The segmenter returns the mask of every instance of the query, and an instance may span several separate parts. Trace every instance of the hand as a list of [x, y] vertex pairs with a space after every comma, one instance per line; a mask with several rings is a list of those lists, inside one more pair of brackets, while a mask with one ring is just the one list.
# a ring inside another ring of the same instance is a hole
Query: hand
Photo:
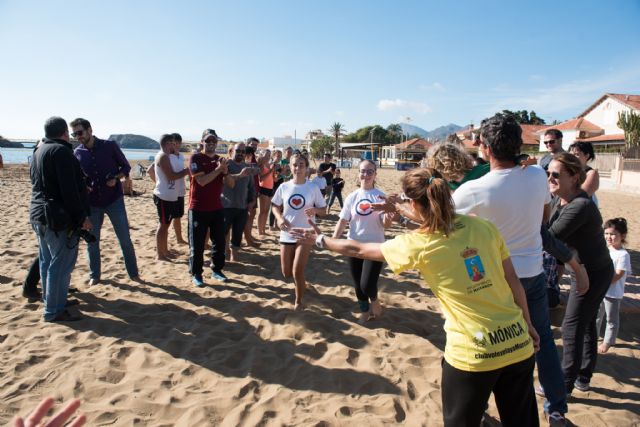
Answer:
[[529, 334], [533, 342], [533, 344], [535, 352], [539, 351], [540, 347], [540, 338], [537, 332], [531, 323], [528, 323], [528, 326]]
[[311, 217], [315, 216], [316, 212], [316, 208], [314, 207], [309, 207], [311, 208], [306, 208], [304, 211], [307, 217], [311, 218]]
[[584, 295], [588, 292], [590, 285], [588, 276], [584, 267], [582, 264], [578, 264], [579, 268], [574, 268], [574, 271], [576, 279], [576, 293], [580, 296]]
[[92, 228], [92, 224], [88, 217], [86, 218], [85, 218], [81, 227], [81, 229], [88, 231], [90, 231]]
[[291, 226], [290, 222], [283, 218], [282, 219], [277, 221], [277, 224], [280, 229], [284, 231], [288, 231], [291, 227]]
[[521, 165], [522, 169], [526, 169], [529, 166], [533, 165], [537, 165], [537, 158], [535, 157], [530, 157], [526, 159], [521, 161], [520, 162], [520, 167]]
[[218, 165], [215, 170], [226, 174], [228, 170], [228, 166], [227, 159], [223, 158], [220, 158]]
[[250, 167], [244, 167], [240, 172], [238, 175], [240, 177], [244, 177], [248, 176], [252, 174], [252, 168]]
[[13, 427], [34, 427], [38, 426], [55, 427], [61, 427], [65, 425], [69, 427], [78, 427], [84, 425], [86, 421], [86, 415], [80, 414], [74, 418], [70, 424], [65, 423], [72, 417], [80, 405], [80, 400], [76, 399], [72, 400], [45, 423], [41, 422], [47, 413], [54, 405], [54, 401], [52, 397], [47, 397], [40, 402], [36, 409], [27, 416], [25, 421], [22, 417], [16, 416], [13, 421]]
[[396, 204], [397, 204], [401, 201], [400, 197], [394, 194], [383, 196], [379, 196], [380, 199], [384, 201], [381, 202], [373, 203], [371, 205], [372, 210], [377, 211], [388, 213], [395, 213], [397, 210]]
[[111, 179], [106, 181], [106, 185], [109, 187], [114, 187], [116, 185], [117, 181], [117, 179], [115, 178]]
[[310, 219], [307, 220], [311, 228], [294, 228], [289, 232], [296, 240], [302, 244], [309, 245], [314, 245], [317, 238], [321, 233], [321, 231], [317, 225]]

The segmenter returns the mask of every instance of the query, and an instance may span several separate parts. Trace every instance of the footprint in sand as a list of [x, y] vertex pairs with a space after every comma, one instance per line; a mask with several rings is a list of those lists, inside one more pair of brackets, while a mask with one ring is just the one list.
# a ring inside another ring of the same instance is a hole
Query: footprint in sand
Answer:
[[356, 366], [359, 359], [359, 352], [351, 349], [348, 351], [348, 355], [346, 360], [349, 365], [354, 366]]
[[416, 396], [416, 390], [414, 384], [409, 380], [407, 383], [407, 393], [410, 399], [411, 400], [415, 400]]
[[310, 353], [310, 357], [313, 359], [317, 360], [321, 358], [327, 352], [328, 348], [327, 344], [323, 342], [319, 342], [314, 345], [314, 346]]
[[402, 422], [406, 419], [406, 414], [400, 403], [397, 399], [394, 399], [394, 403], [395, 417], [396, 422]]
[[113, 384], [117, 384], [121, 382], [125, 375], [125, 372], [113, 370], [108, 370], [106, 374], [104, 376], [100, 377], [99, 378], [100, 381], [107, 382]]
[[256, 402], [259, 398], [259, 385], [257, 381], [253, 380], [247, 384], [242, 387], [239, 392], [238, 397], [240, 399], [247, 395], [251, 390], [253, 390], [255, 395]]

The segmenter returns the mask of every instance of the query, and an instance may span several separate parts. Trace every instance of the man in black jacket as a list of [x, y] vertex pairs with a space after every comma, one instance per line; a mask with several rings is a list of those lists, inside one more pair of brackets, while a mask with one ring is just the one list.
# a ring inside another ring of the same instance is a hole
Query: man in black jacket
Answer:
[[39, 241], [39, 254], [45, 312], [44, 321], [67, 321], [80, 320], [79, 316], [73, 315], [66, 310], [67, 296], [71, 273], [76, 263], [80, 230], [91, 230], [91, 224], [88, 218], [89, 208], [85, 180], [78, 161], [73, 154], [72, 147], [69, 141], [69, 133], [66, 121], [59, 117], [50, 117], [45, 124], [45, 141], [34, 153], [30, 169], [32, 188], [32, 195], [30, 207], [30, 219]]

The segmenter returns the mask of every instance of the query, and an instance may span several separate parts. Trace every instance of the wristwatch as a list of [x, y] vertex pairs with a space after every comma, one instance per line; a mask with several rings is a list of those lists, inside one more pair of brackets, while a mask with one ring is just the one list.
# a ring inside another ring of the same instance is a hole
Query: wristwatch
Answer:
[[324, 249], [324, 241], [325, 235], [321, 234], [319, 234], [316, 238], [315, 243], [318, 248], [323, 249]]

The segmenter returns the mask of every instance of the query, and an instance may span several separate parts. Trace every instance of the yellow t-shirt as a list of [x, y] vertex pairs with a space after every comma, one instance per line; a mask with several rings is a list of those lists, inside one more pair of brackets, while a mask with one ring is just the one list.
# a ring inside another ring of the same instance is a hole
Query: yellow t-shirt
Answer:
[[472, 372], [494, 370], [526, 359], [533, 354], [533, 347], [521, 309], [516, 305], [510, 288], [504, 276], [502, 261], [509, 257], [509, 252], [497, 228], [491, 222], [475, 217], [456, 215], [454, 232], [447, 237], [440, 233], [428, 234], [417, 232], [401, 235], [382, 244], [381, 251], [392, 270], [396, 273], [412, 269], [418, 270], [441, 302], [445, 317], [446, 345], [444, 357], [449, 364], [458, 369]]

